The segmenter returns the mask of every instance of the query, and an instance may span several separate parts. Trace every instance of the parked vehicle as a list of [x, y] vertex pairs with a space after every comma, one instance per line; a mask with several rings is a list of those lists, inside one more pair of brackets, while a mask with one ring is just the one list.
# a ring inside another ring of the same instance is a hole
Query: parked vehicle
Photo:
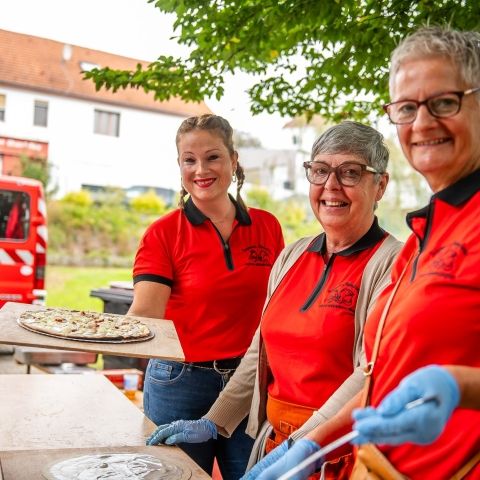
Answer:
[[37, 304], [44, 304], [46, 296], [45, 283], [45, 275], [47, 240], [46, 205], [42, 185], [39, 181], [27, 178], [0, 175], [0, 306], [9, 301]]

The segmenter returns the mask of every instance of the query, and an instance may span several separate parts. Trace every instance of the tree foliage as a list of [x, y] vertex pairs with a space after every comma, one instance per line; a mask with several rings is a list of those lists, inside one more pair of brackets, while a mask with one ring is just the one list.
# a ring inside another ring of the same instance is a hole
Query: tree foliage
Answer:
[[158, 100], [166, 100], [174, 96], [197, 102], [209, 97], [223, 97], [225, 75], [240, 71], [257, 75], [258, 81], [248, 90], [252, 113], [275, 112], [294, 117], [304, 113], [309, 117], [316, 113], [336, 121], [345, 117], [362, 119], [387, 99], [387, 76], [389, 56], [398, 41], [420, 24], [449, 24], [454, 28], [471, 30], [480, 29], [480, 2], [476, 0], [204, 0], [147, 0], [163, 12], [176, 15], [175, 27], [177, 43], [190, 47], [190, 53], [183, 58], [162, 55], [145, 69], [140, 64], [135, 71], [118, 71], [107, 68], [88, 72], [84, 75], [94, 80], [97, 88], [113, 89], [134, 87], [153, 92]]
[[405, 240], [411, 232], [405, 220], [405, 217], [407, 213], [425, 206], [428, 202], [431, 191], [426, 181], [418, 172], [411, 168], [397, 144], [391, 139], [385, 139], [390, 152], [390, 158], [388, 167], [389, 177], [389, 182], [384, 196], [379, 203], [379, 207], [376, 213], [381, 222], [381, 226], [402, 240]]
[[58, 189], [57, 184], [53, 185], [52, 172], [52, 165], [48, 160], [39, 158], [31, 158], [25, 155], [21, 155], [20, 159], [22, 171], [21, 175], [24, 177], [31, 178], [38, 180], [42, 183], [47, 197], [54, 195]]
[[308, 198], [292, 198], [281, 200], [281, 201], [273, 199], [268, 190], [262, 187], [255, 186], [248, 190], [246, 197], [246, 201], [247, 205], [269, 211], [275, 215], [281, 224], [284, 237], [287, 244], [292, 242], [302, 237], [319, 233], [321, 226], [311, 213]]

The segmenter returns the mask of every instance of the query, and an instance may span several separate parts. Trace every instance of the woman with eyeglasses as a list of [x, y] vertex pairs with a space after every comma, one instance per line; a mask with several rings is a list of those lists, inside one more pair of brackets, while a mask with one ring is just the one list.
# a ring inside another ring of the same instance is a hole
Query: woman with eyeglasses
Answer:
[[[334, 417], [296, 444], [258, 478], [262, 480], [276, 479], [324, 445], [354, 427], [359, 433], [356, 443], [373, 442], [379, 445], [382, 461], [397, 478], [424, 479], [480, 479], [480, 351], [480, 34], [432, 27], [420, 29], [405, 39], [393, 52], [390, 73], [390, 91], [392, 102], [384, 107], [391, 121], [395, 124], [403, 151], [412, 167], [425, 177], [433, 193], [429, 205], [408, 215], [406, 220], [413, 231], [392, 270], [392, 282], [381, 295], [365, 326], [366, 353], [370, 368], [369, 408], [354, 410], [362, 405], [359, 394]], [[320, 462], [313, 463], [291, 478], [296, 480], [307, 478]]]
[[319, 236], [301, 239], [283, 250], [273, 267], [260, 328], [240, 366], [208, 413], [200, 420], [192, 422], [176, 422], [158, 428], [148, 443], [204, 442], [218, 434], [229, 437], [250, 412], [247, 433], [257, 439], [256, 448], [260, 455], [277, 447], [277, 455], [288, 448], [289, 439], [298, 438], [330, 417], [362, 388], [364, 360], [362, 338], [364, 322], [378, 295], [388, 282], [390, 267], [401, 245], [378, 225], [374, 210], [384, 193], [388, 180], [386, 169], [389, 155], [381, 134], [372, 128], [355, 122], [345, 122], [329, 129], [314, 142], [310, 161], [304, 164], [310, 185], [310, 202], [313, 212], [324, 230]]

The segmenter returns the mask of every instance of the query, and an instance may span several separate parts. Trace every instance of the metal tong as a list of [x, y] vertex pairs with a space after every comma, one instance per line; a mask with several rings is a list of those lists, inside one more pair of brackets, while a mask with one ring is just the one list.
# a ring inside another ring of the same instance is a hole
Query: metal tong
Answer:
[[[356, 430], [352, 430], [352, 431], [340, 437], [311, 455], [294, 467], [279, 477], [278, 480], [287, 480], [297, 473], [301, 472], [304, 468], [338, 448], [358, 437], [361, 434]], [[438, 402], [437, 397], [433, 396], [428, 397], [421, 397], [406, 404], [404, 408], [405, 410], [409, 410], [425, 403], [433, 401]]]

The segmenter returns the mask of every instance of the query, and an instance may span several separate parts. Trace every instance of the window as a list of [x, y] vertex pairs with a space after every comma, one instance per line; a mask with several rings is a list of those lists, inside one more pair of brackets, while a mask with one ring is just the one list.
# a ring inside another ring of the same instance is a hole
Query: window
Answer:
[[88, 72], [94, 69], [99, 69], [101, 68], [100, 65], [93, 63], [85, 61], [81, 61], [80, 64], [80, 68], [82, 72]]
[[34, 106], [34, 125], [37, 126], [47, 127], [48, 109], [48, 102], [42, 101], [37, 101], [36, 99]]
[[4, 190], [0, 190], [0, 239], [18, 240], [20, 241], [28, 239], [29, 229], [30, 207], [30, 196], [23, 192]]
[[95, 110], [94, 127], [94, 133], [102, 134], [107, 135], [119, 137], [119, 130], [120, 114], [116, 113], [99, 110]]
[[6, 96], [2, 94], [0, 94], [0, 121], [5, 121], [5, 112]]

